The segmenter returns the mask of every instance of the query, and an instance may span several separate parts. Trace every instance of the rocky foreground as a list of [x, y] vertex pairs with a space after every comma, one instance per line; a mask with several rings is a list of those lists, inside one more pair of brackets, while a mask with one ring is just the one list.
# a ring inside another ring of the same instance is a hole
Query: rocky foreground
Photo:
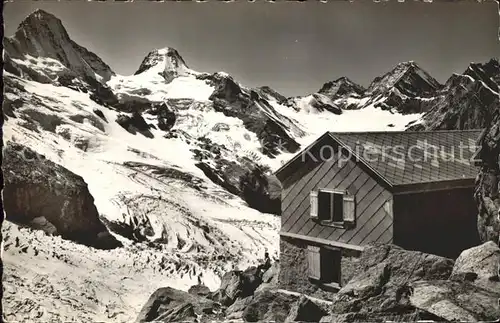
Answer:
[[500, 248], [491, 241], [464, 251], [456, 261], [438, 256], [405, 250], [392, 245], [369, 246], [364, 252], [358, 266], [355, 270], [357, 274], [336, 294], [331, 302], [279, 289], [278, 279], [279, 263], [275, 263], [267, 270], [252, 267], [244, 271], [230, 271], [223, 276], [221, 287], [213, 292], [201, 285], [195, 285], [187, 293], [168, 287], [160, 288], [153, 293], [140, 312], [136, 322], [177, 322], [181, 321], [192, 322], [224, 321], [267, 322], [350, 322], [415, 321], [420, 320], [443, 321], [488, 321], [499, 319], [500, 279], [498, 275], [498, 264], [500, 260]]

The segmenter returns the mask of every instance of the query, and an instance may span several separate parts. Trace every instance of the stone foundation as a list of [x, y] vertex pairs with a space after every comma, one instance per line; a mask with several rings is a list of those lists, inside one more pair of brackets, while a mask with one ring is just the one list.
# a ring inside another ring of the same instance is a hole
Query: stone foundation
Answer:
[[[310, 280], [308, 276], [308, 253], [307, 246], [313, 244], [301, 240], [284, 237], [280, 237], [280, 263], [279, 284], [280, 288], [328, 300], [332, 300], [335, 291], [322, 287], [321, 285]], [[355, 274], [355, 270], [359, 261], [360, 252], [346, 249], [342, 249], [341, 274], [341, 286], [345, 285]]]

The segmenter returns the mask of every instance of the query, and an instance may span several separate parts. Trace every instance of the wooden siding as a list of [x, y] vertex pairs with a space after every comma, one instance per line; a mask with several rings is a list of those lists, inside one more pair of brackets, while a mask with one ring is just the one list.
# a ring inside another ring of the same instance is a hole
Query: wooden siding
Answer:
[[[282, 226], [281, 231], [294, 234], [358, 245], [365, 245], [372, 242], [391, 243], [393, 238], [392, 213], [392, 194], [367, 173], [359, 163], [351, 160], [339, 162], [334, 158], [330, 161], [306, 163], [283, 183], [282, 200]], [[310, 218], [310, 192], [320, 188], [346, 190], [355, 197], [356, 204], [355, 211], [356, 218], [354, 227], [346, 229], [323, 225]]]

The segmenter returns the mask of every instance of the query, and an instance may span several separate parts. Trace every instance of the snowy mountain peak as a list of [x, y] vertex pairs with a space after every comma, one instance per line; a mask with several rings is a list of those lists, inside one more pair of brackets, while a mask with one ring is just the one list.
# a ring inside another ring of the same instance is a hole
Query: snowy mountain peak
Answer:
[[318, 93], [323, 94], [327, 96], [331, 99], [335, 99], [341, 97], [350, 96], [354, 96], [356, 97], [362, 95], [366, 90], [361, 86], [353, 82], [347, 77], [343, 76], [333, 81], [328, 82], [324, 84]]
[[170, 83], [174, 78], [178, 76], [197, 75], [198, 73], [190, 69], [189, 68], [182, 57], [175, 48], [168, 47], [156, 49], [148, 53], [142, 62], [138, 70], [133, 74], [136, 75], [141, 74], [146, 72], [150, 72], [162, 75]]
[[372, 94], [379, 94], [387, 92], [394, 88], [403, 94], [408, 95], [424, 95], [441, 88], [441, 84], [438, 82], [424, 70], [414, 61], [408, 61], [397, 64], [393, 69], [382, 76], [375, 78], [369, 87], [368, 92]]
[[[40, 73], [45, 75], [51, 74], [48, 78], [58, 77], [62, 72], [66, 73], [69, 71], [61, 71], [61, 68], [55, 65], [61, 65], [73, 73], [84, 78], [91, 78], [99, 81], [106, 82], [114, 73], [109, 66], [102, 61], [97, 55], [89, 51], [85, 48], [75, 43], [69, 36], [61, 20], [48, 12], [38, 9], [31, 14], [22, 21], [14, 35], [4, 39], [5, 50], [10, 58], [18, 60], [13, 62], [21, 70], [29, 65], [37, 65]], [[51, 73], [47, 73], [47, 69], [51, 69]]]

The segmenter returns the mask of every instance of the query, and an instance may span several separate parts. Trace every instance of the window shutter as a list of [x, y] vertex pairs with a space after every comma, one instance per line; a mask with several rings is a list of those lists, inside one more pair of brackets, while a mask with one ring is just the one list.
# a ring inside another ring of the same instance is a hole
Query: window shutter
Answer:
[[344, 195], [343, 198], [343, 218], [345, 222], [355, 223], [355, 199], [353, 195]]
[[321, 278], [320, 261], [320, 248], [315, 246], [308, 246], [308, 259], [309, 277], [313, 279], [319, 280]]
[[316, 219], [318, 218], [318, 192], [316, 191], [311, 191], [310, 194], [310, 217]]

